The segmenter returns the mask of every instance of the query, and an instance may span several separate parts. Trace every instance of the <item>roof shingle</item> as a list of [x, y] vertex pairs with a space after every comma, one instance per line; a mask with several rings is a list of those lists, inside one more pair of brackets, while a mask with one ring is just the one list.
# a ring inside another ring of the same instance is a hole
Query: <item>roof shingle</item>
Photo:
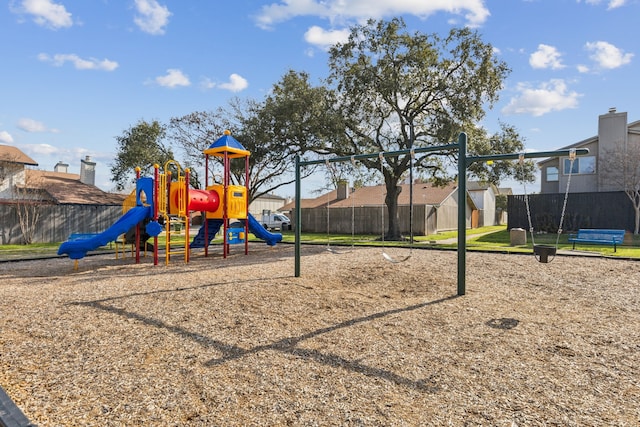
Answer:
[[27, 181], [29, 187], [41, 189], [47, 192], [56, 203], [63, 204], [85, 204], [108, 205], [121, 205], [126, 197], [126, 195], [105, 192], [97, 187], [80, 182], [80, 176], [76, 174], [35, 170], [27, 170]]
[[[333, 190], [318, 197], [313, 199], [301, 199], [301, 208], [315, 208], [328, 205], [332, 207], [349, 207], [380, 206], [384, 204], [384, 199], [386, 192], [386, 187], [383, 185], [367, 186], [358, 188], [349, 194], [348, 198], [341, 200], [337, 200], [337, 190]], [[457, 183], [452, 182], [442, 187], [433, 185], [429, 183], [416, 183], [413, 187], [413, 196], [414, 204], [425, 205], [439, 205], [457, 189]], [[400, 184], [402, 190], [398, 198], [398, 205], [401, 206], [410, 204], [409, 184]], [[294, 209], [295, 205], [295, 201], [285, 205], [280, 209], [284, 211]]]
[[0, 161], [23, 164], [33, 166], [38, 166], [37, 162], [28, 156], [16, 147], [5, 145], [0, 145]]

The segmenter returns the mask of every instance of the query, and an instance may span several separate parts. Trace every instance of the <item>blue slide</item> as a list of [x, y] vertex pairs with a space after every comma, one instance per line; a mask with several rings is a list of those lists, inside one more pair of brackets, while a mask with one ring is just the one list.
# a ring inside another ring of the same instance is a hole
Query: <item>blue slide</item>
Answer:
[[125, 233], [140, 222], [152, 215], [151, 209], [148, 205], [147, 207], [140, 206], [132, 208], [128, 211], [110, 227], [102, 233], [87, 239], [67, 241], [62, 243], [58, 250], [58, 255], [68, 254], [69, 258], [75, 260], [83, 258], [87, 252], [108, 244], [109, 242], [114, 241], [121, 235]]
[[259, 222], [250, 214], [248, 214], [248, 218], [249, 231], [253, 234], [258, 238], [265, 241], [269, 246], [274, 246], [282, 240], [282, 233], [272, 233], [265, 229], [260, 222]]
[[[274, 246], [282, 240], [282, 234], [278, 233], [272, 233], [267, 230], [250, 214], [248, 216], [249, 231], [258, 238], [265, 241], [270, 246]], [[194, 238], [190, 246], [192, 248], [203, 248], [205, 244], [205, 239], [211, 242], [222, 226], [222, 220], [218, 219], [208, 219], [208, 229], [209, 235], [205, 237], [204, 232], [204, 226], [201, 227], [198, 233]]]
[[205, 227], [201, 226], [197, 234], [194, 238], [190, 246], [191, 249], [198, 248], [203, 248], [211, 242], [219, 231], [223, 223], [222, 219], [207, 219], [207, 226], [208, 236], [205, 236]]

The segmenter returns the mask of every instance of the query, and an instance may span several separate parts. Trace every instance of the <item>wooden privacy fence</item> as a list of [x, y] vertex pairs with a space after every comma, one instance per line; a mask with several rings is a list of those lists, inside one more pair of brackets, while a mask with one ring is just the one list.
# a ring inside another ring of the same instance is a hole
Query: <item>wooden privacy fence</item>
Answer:
[[[99, 233], [105, 230], [115, 223], [122, 215], [122, 205], [89, 205], [75, 204], [53, 205], [42, 204], [38, 206], [40, 216], [35, 226], [32, 243], [48, 243], [65, 241], [71, 233]], [[22, 244], [24, 241], [15, 204], [0, 204], [0, 244]]]
[[[382, 207], [370, 206], [363, 207], [352, 207], [329, 208], [329, 213], [327, 217], [327, 208], [301, 208], [301, 232], [316, 233], [347, 234], [381, 234], [388, 228], [388, 212], [384, 206], [384, 227], [382, 221]], [[435, 233], [437, 228], [435, 210], [433, 206], [422, 205], [413, 207], [413, 235], [425, 235]], [[410, 213], [410, 206], [398, 206], [400, 232], [406, 235], [410, 233], [409, 219]], [[295, 218], [292, 218], [292, 223], [295, 224]], [[330, 226], [327, 227], [327, 220]]]
[[[581, 228], [616, 229], [634, 230], [635, 215], [632, 203], [624, 192], [596, 192], [594, 193], [569, 193], [567, 201], [565, 216], [562, 229], [564, 233], [575, 232]], [[564, 194], [533, 194], [528, 196], [532, 224], [535, 231], [556, 233], [560, 223]], [[525, 199], [525, 195], [509, 195], [508, 200], [508, 229], [517, 228], [529, 229]]]

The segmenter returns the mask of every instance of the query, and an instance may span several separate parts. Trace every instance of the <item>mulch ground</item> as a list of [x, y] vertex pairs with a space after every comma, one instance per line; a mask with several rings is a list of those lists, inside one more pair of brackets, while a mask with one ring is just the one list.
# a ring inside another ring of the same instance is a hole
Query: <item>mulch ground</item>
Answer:
[[[188, 265], [180, 261], [154, 267], [148, 257], [139, 264], [105, 255], [81, 259], [77, 272], [68, 258], [0, 264], [0, 384], [32, 422], [41, 426], [280, 426], [412, 426], [416, 425], [495, 426], [636, 426], [640, 424], [640, 262], [604, 258], [558, 257], [550, 264], [538, 264], [532, 256], [467, 253], [466, 296], [456, 297], [456, 252], [414, 249], [409, 260], [395, 264], [384, 260], [379, 249], [358, 249], [335, 255], [319, 247], [303, 247], [300, 278], [294, 277], [293, 246], [252, 246], [249, 255], [235, 253], [225, 260], [218, 254], [205, 258], [196, 253]], [[398, 249], [390, 255], [402, 258], [408, 250]]]

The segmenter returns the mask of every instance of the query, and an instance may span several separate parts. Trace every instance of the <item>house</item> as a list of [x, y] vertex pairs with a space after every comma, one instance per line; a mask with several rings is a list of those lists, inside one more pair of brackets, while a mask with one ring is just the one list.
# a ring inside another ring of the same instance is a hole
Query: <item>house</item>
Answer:
[[122, 204], [125, 196], [120, 194], [108, 193], [95, 186], [95, 162], [92, 162], [90, 155], [81, 160], [80, 174], [67, 173], [69, 165], [59, 161], [55, 166], [53, 171], [47, 171], [27, 168], [27, 166], [39, 166], [36, 162], [17, 148], [5, 145], [0, 145], [0, 201], [7, 202], [16, 202], [27, 197], [31, 201], [56, 204], [90, 204], [94, 205], [113, 204]]
[[53, 171], [47, 171], [32, 169], [39, 164], [17, 148], [0, 144], [0, 244], [12, 244], [44, 242], [56, 242], [66, 240], [68, 235], [75, 232], [92, 233], [103, 231], [122, 215], [122, 204], [126, 196], [105, 192], [94, 185], [96, 163], [87, 155], [80, 163], [80, 174], [69, 173], [67, 164], [59, 161]]
[[259, 197], [255, 199], [250, 203], [249, 208], [249, 212], [255, 217], [260, 217], [264, 211], [275, 212], [279, 211], [287, 202], [286, 198], [272, 194], [264, 194]]
[[615, 108], [611, 108], [607, 113], [599, 116], [598, 125], [598, 135], [586, 139], [565, 147], [562, 149], [581, 148], [589, 149], [589, 155], [577, 156], [572, 167], [570, 159], [566, 157], [545, 159], [537, 163], [541, 171], [541, 194], [550, 193], [565, 193], [571, 169], [571, 179], [568, 191], [572, 193], [585, 193], [619, 191], [624, 191], [619, 175], [620, 169], [609, 167], [603, 167], [614, 155], [626, 152], [631, 147], [640, 147], [640, 121], [627, 123], [627, 112], [617, 112]]
[[[313, 199], [302, 199], [301, 204], [303, 232], [326, 232], [347, 234], [353, 232], [357, 234], [373, 234], [382, 233], [383, 224], [388, 225], [387, 210], [384, 200], [386, 189], [384, 185], [370, 186], [349, 189], [346, 183], [342, 183], [338, 188]], [[413, 186], [413, 207], [410, 203], [409, 184], [401, 184], [402, 190], [398, 199], [398, 207], [401, 233], [408, 233], [412, 228], [414, 235], [428, 235], [457, 228], [458, 203], [458, 185], [453, 182], [443, 186], [436, 186], [429, 183], [417, 182]], [[481, 227], [479, 210], [469, 192], [467, 192], [467, 227]], [[282, 206], [281, 211], [295, 212], [295, 201]], [[412, 210], [413, 216], [413, 227], [409, 226], [409, 217]], [[491, 215], [496, 216], [494, 211]]]
[[25, 185], [26, 177], [27, 166], [38, 166], [37, 162], [15, 147], [6, 145], [0, 145], [0, 199], [12, 199], [14, 196], [14, 190], [16, 185]]

